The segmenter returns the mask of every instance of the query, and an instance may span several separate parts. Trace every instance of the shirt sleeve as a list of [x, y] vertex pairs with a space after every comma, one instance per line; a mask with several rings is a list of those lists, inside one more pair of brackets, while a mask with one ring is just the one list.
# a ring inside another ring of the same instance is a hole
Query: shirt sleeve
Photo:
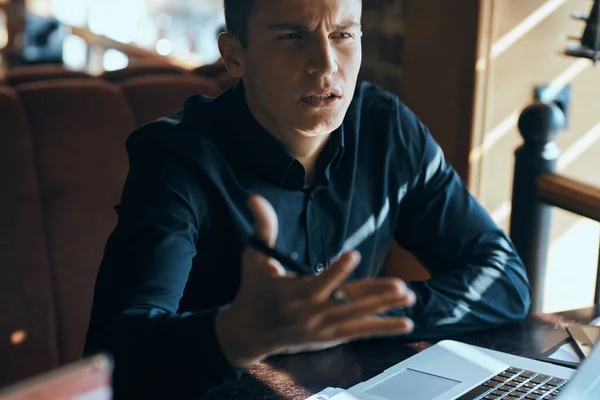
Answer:
[[399, 127], [414, 178], [407, 188], [406, 193], [399, 206], [399, 216], [395, 236], [398, 243], [413, 254], [430, 271], [431, 280], [407, 284], [416, 293], [417, 303], [413, 308], [392, 311], [390, 315], [405, 315], [414, 319], [415, 329], [409, 338], [417, 340], [431, 339], [483, 329], [515, 321], [526, 317], [530, 304], [530, 289], [524, 266], [509, 238], [493, 221], [485, 210], [469, 192], [456, 172], [446, 161], [442, 151], [423, 124], [403, 105], [397, 101]]
[[86, 340], [85, 353], [109, 352], [115, 360], [114, 381], [115, 398], [171, 398], [175, 393], [189, 399], [218, 385], [239, 379], [241, 371], [233, 368], [227, 363], [216, 337], [214, 321], [219, 309], [209, 309], [198, 312], [178, 312], [179, 302], [184, 292], [199, 238], [199, 227], [204, 218], [206, 199], [197, 184], [191, 186], [192, 179], [191, 172], [165, 152], [153, 150], [139, 137], [146, 132], [134, 132], [127, 141], [130, 166], [120, 205], [116, 207], [118, 214], [118, 223], [108, 240], [96, 283], [90, 323]]

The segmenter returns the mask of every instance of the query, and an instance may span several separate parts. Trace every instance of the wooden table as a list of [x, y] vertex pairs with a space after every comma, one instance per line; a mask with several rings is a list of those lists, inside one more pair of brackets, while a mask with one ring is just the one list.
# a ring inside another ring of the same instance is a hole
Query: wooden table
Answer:
[[[273, 357], [249, 369], [238, 383], [216, 389], [202, 398], [207, 399], [221, 400], [234, 399], [304, 399], [329, 386], [334, 387], [348, 388], [362, 381], [369, 379], [395, 364], [430, 346], [430, 342], [406, 343], [399, 339], [386, 338], [356, 342], [321, 352]], [[535, 358], [569, 336], [564, 329], [565, 323], [572, 322], [587, 323], [600, 315], [600, 308], [596, 307], [557, 314], [532, 315], [522, 322], [478, 333], [448, 338], [479, 346], [527, 357]]]

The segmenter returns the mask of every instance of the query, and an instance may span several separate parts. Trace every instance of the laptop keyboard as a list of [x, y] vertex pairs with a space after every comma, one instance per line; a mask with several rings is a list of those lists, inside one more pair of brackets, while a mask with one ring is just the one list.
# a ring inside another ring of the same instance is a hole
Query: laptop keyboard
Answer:
[[543, 399], [548, 400], [555, 399], [568, 380], [537, 373], [530, 371], [511, 367], [487, 381], [471, 390], [471, 391], [456, 400], [494, 400], [498, 399], [507, 400], [514, 400], [518, 399], [531, 400]]

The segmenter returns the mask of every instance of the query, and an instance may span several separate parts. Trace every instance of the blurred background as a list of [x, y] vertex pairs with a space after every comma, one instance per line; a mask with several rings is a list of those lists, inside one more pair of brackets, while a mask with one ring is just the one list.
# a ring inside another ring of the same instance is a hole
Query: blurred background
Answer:
[[[62, 53], [62, 60], [67, 67], [92, 72], [121, 69], [128, 65], [127, 48], [133, 46], [148, 52], [167, 57], [171, 62], [186, 66], [196, 66], [216, 61], [219, 56], [215, 39], [224, 24], [221, 0], [129, 0], [124, 2], [116, 0], [27, 0], [23, 2], [3, 1], [12, 12], [21, 7], [25, 8], [23, 36], [15, 38], [14, 48], [22, 49], [23, 63], [39, 63], [56, 61]], [[5, 12], [0, 19], [2, 23], [0, 44], [7, 45], [7, 18]], [[108, 48], [97, 43], [99, 38], [112, 39], [115, 48]], [[13, 64], [20, 61], [13, 58]]]

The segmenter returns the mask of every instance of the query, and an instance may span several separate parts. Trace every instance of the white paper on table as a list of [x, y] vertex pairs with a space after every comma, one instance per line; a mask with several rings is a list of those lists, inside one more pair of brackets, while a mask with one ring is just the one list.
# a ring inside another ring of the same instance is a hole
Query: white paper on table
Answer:
[[309, 397], [305, 400], [361, 400], [343, 389], [337, 388], [330, 388], [325, 389], [322, 391]]
[[328, 387], [320, 392], [311, 396], [305, 400], [329, 400], [333, 398], [338, 394], [344, 392], [344, 389], [331, 387]]
[[[580, 364], [583, 360], [576, 348], [576, 344], [571, 341], [566, 343], [560, 347], [552, 354], [547, 358], [568, 362]], [[594, 326], [600, 326], [600, 316], [589, 323], [589, 325]]]
[[564, 344], [558, 348], [555, 352], [548, 356], [548, 358], [567, 362], [580, 364], [583, 360], [575, 348], [576, 344], [570, 341], [570, 342]]
[[331, 398], [331, 400], [360, 400], [360, 399], [349, 393], [345, 391], [344, 391]]
[[[547, 358], [563, 361], [580, 364], [583, 360], [576, 348], [576, 344], [571, 341], [566, 343], [560, 347], [552, 354]], [[589, 325], [594, 326], [600, 326], [600, 317], [591, 321]]]

